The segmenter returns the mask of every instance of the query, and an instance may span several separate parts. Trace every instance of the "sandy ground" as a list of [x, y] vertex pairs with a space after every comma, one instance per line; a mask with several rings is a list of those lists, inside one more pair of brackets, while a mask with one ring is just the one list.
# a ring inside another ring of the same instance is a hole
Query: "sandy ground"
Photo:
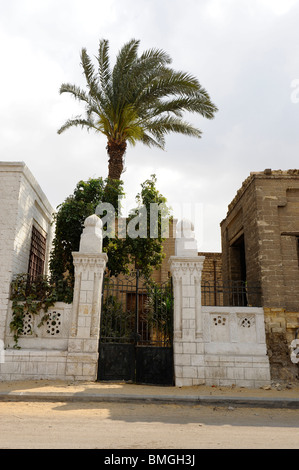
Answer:
[[[105, 449], [104, 453], [96, 455], [96, 465], [102, 464], [104, 460], [99, 460], [101, 456], [112, 456], [108, 449], [113, 449], [112, 453], [118, 455], [114, 449], [126, 449], [127, 455], [131, 455], [129, 449], [159, 449], [159, 455], [163, 455], [163, 449], [299, 449], [298, 425], [299, 421], [299, 410], [205, 406], [196, 405], [182, 406], [175, 404], [157, 404], [138, 402], [122, 403], [95, 402], [91, 401], [49, 402], [34, 401], [0, 402], [0, 449]], [[202, 462], [202, 456], [198, 456], [195, 467], [199, 467]], [[215, 455], [212, 460], [215, 464]]]
[[204, 386], [204, 385], [188, 387], [165, 387], [119, 383], [87, 382], [70, 382], [39, 380], [29, 380], [25, 381], [0, 381], [0, 393], [20, 392], [45, 393], [76, 393], [105, 394], [109, 393], [113, 394], [152, 395], [185, 396], [230, 396], [245, 397], [278, 398], [299, 398], [299, 382], [295, 383], [284, 383], [274, 382], [271, 386], [255, 389], [232, 386], [228, 387], [218, 386]]
[[[156, 404], [139, 402], [125, 403], [96, 402], [91, 399], [93, 394], [151, 395], [184, 396], [226, 396], [272, 398], [299, 398], [299, 384], [274, 384], [268, 389], [249, 389], [238, 387], [209, 387], [205, 386], [183, 387], [163, 387], [118, 383], [45, 381], [44, 379], [12, 382], [0, 382], [0, 393], [50, 393], [61, 394], [61, 400], [54, 402], [39, 401], [33, 399], [29, 401], [0, 401], [0, 449], [22, 448], [27, 449], [47, 448], [54, 449], [82, 448], [95, 449], [253, 449], [299, 449], [298, 429], [299, 417], [299, 409], [280, 409], [204, 406], [197, 405], [185, 406], [174, 404]], [[90, 401], [63, 401], [63, 394], [83, 393], [92, 395]]]

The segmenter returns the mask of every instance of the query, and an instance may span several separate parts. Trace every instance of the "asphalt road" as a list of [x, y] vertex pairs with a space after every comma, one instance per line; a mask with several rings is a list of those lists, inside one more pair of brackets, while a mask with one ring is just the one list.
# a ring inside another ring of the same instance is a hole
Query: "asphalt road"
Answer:
[[0, 449], [106, 449], [109, 457], [109, 449], [299, 449], [299, 410], [281, 409], [266, 409], [199, 406], [109, 403], [37, 402], [0, 402]]

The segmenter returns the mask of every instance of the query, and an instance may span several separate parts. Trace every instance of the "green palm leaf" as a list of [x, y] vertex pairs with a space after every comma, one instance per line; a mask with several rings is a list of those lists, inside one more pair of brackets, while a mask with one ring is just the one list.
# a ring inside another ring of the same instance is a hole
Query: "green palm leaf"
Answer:
[[69, 93], [76, 99], [85, 104], [86, 117], [79, 116], [66, 122], [57, 132], [61, 133], [73, 126], [80, 126], [103, 133], [107, 138], [107, 149], [109, 157], [109, 178], [119, 179], [123, 170], [122, 160], [128, 143], [134, 145], [139, 141], [148, 146], [154, 146], [165, 149], [165, 136], [172, 132], [199, 138], [203, 135], [200, 130], [183, 120], [184, 112], [196, 113], [208, 119], [213, 119], [217, 110], [208, 93], [200, 84], [197, 78], [186, 72], [176, 71], [169, 67], [171, 59], [167, 53], [160, 49], [148, 49], [138, 56], [139, 40], [133, 39], [126, 43], [117, 54], [114, 66], [111, 70], [109, 55], [109, 40], [102, 39], [99, 44], [97, 61], [98, 65], [97, 72], [85, 48], [81, 52], [81, 62], [88, 90], [83, 90], [74, 85], [66, 84], [61, 85], [60, 93]]

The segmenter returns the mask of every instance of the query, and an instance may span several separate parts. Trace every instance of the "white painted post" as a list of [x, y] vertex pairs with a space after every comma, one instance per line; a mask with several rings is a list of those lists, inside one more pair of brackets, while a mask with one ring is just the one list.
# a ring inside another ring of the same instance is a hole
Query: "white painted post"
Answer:
[[103, 277], [106, 265], [108, 259], [106, 254], [102, 252], [102, 223], [100, 218], [94, 214], [85, 220], [84, 229], [81, 236], [79, 252], [73, 252], [73, 259], [75, 270], [75, 282], [71, 330], [68, 346], [67, 375], [71, 375], [78, 379], [83, 379], [86, 375], [86, 380], [95, 380], [97, 374], [98, 348], [101, 308], [101, 298]]
[[197, 385], [204, 382], [204, 355], [202, 335], [203, 329], [202, 320], [201, 297], [201, 278], [204, 260], [204, 256], [198, 256], [197, 245], [194, 235], [193, 225], [188, 220], [183, 220], [177, 225], [176, 244], [175, 256], [170, 257], [169, 263], [173, 279], [174, 297], [174, 357], [175, 385], [180, 386]]

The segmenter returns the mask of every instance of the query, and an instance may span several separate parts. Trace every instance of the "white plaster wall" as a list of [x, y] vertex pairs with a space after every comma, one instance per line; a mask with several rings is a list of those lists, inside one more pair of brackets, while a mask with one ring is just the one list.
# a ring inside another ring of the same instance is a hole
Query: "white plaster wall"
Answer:
[[32, 227], [34, 223], [37, 228], [42, 228], [47, 235], [47, 261], [51, 250], [53, 235], [53, 229], [50, 224], [53, 212], [53, 209], [37, 182], [27, 167], [23, 162], [0, 162], [0, 340], [4, 340], [8, 306], [10, 285], [13, 275], [28, 271], [28, 266]]
[[173, 277], [174, 293], [174, 360], [175, 382], [176, 386], [189, 386], [202, 384], [227, 386], [232, 384], [253, 388], [268, 384], [270, 380], [270, 370], [265, 338], [264, 313], [263, 308], [243, 307], [210, 307], [201, 305], [201, 273], [203, 265], [203, 257], [179, 257], [175, 256], [170, 258], [170, 268]]
[[20, 181], [20, 174], [13, 173], [4, 168], [0, 168], [0, 340], [4, 339], [5, 326], [10, 285], [13, 269], [12, 269], [14, 253], [14, 240], [16, 223], [18, 215], [18, 204]]
[[[48, 316], [44, 321], [43, 318], [46, 313], [42, 312], [36, 315], [27, 315], [24, 326], [23, 333], [19, 336], [18, 345], [21, 349], [44, 350], [67, 350], [70, 331], [72, 312], [72, 304], [67, 304], [63, 302], [56, 302], [54, 306], [50, 307], [47, 313]], [[14, 338], [9, 326], [12, 319], [12, 311], [11, 306], [12, 302], [10, 300], [8, 308], [8, 311], [5, 340], [5, 349], [14, 348], [15, 344]]]
[[28, 268], [32, 228], [33, 225], [43, 233], [46, 234], [47, 240], [46, 272], [48, 272], [47, 263], [52, 242], [53, 237], [52, 233], [53, 231], [51, 225], [52, 215], [54, 211], [38, 184], [26, 166], [24, 166], [20, 176], [20, 183], [18, 205], [18, 211], [15, 231], [14, 246], [13, 269], [13, 274], [27, 272]]
[[[51, 316], [49, 322], [38, 328], [40, 317], [27, 317], [23, 324], [23, 334], [19, 340], [20, 350], [13, 349], [13, 338], [9, 330], [9, 324], [11, 317], [11, 305], [8, 306], [7, 327], [5, 349], [2, 354], [0, 362], [0, 380], [42, 379], [83, 380], [96, 380], [98, 363], [98, 348], [101, 305], [101, 293], [103, 277], [108, 256], [104, 253], [79, 253], [73, 253], [75, 269], [75, 280], [74, 303], [68, 304], [58, 302], [48, 310]], [[97, 222], [94, 226], [95, 236]], [[56, 322], [53, 329], [52, 320]]]
[[202, 338], [190, 339], [190, 335], [174, 341], [174, 358], [176, 382], [176, 386], [186, 386], [203, 384], [229, 386], [233, 384], [250, 388], [257, 388], [270, 382], [270, 371], [265, 339], [264, 312], [262, 308], [246, 307], [211, 307], [203, 306], [201, 310], [202, 314], [203, 330]]
[[228, 354], [263, 355], [267, 354], [265, 337], [264, 314], [263, 308], [251, 307], [223, 307], [203, 306], [202, 311], [204, 328], [203, 335], [205, 343], [205, 352], [208, 354]]

